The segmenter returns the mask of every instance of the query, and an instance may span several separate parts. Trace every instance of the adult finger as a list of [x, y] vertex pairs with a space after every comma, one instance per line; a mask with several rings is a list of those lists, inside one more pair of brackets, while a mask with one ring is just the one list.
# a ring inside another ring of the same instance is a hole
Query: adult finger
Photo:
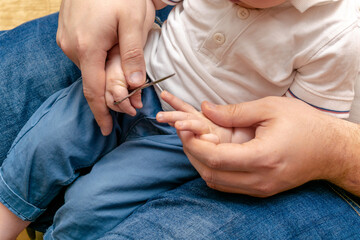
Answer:
[[266, 164], [263, 159], [267, 159], [267, 155], [273, 152], [268, 146], [256, 138], [242, 144], [228, 143], [213, 144], [213, 143], [201, 140], [194, 137], [186, 139], [186, 143], [183, 136], [180, 137], [184, 144], [183, 145], [184, 150], [187, 154], [191, 153], [192, 156], [203, 164], [212, 169], [227, 171], [254, 171]]
[[80, 59], [80, 64], [82, 73], [83, 81], [83, 89], [85, 98], [86, 98], [92, 112], [93, 112], [95, 119], [99, 126], [103, 135], [105, 136], [110, 134], [112, 130], [113, 124], [111, 115], [105, 101], [105, 63], [107, 52], [97, 51], [93, 52], [86, 52]]
[[[143, 34], [144, 24], [146, 13], [146, 1], [140, 0], [132, 0], [128, 5], [128, 11], [121, 11], [124, 13], [119, 21], [118, 30], [120, 53], [122, 61], [122, 67], [125, 74], [126, 79], [128, 83], [131, 87], [135, 87], [139, 86], [145, 82], [146, 73], [145, 72], [145, 65], [143, 49]], [[131, 19], [131, 22], [128, 20]]]
[[249, 127], [257, 124], [268, 119], [270, 106], [272, 106], [276, 104], [277, 99], [273, 98], [264, 98], [254, 101], [241, 103], [237, 104], [229, 105], [215, 105], [211, 103], [207, 102], [203, 102], [201, 107], [203, 114], [215, 123], [222, 126], [227, 127]]
[[285, 188], [281, 189], [273, 188], [270, 180], [263, 176], [255, 172], [226, 171], [216, 170], [210, 168], [199, 161], [189, 153], [187, 153], [188, 158], [191, 163], [194, 167], [199, 173], [201, 177], [206, 183], [209, 187], [216, 190], [225, 192], [234, 193], [245, 194], [257, 197], [267, 197], [275, 194], [280, 191], [286, 190]]
[[[264, 192], [263, 184], [261, 184], [261, 178], [253, 172], [239, 171], [235, 171], [231, 170], [225, 171], [211, 168], [199, 161], [197, 156], [195, 156], [190, 152], [185, 149], [184, 150], [189, 160], [194, 167], [207, 184], [210, 187], [217, 190], [226, 192], [247, 194], [254, 196], [264, 196], [268, 194]], [[195, 136], [191, 133], [182, 131], [179, 131], [178, 133], [183, 142], [187, 145], [189, 140]]]
[[203, 134], [199, 135], [199, 139], [206, 141], [212, 142], [212, 143], [216, 144], [220, 143], [220, 139], [219, 138], [216, 134], [210, 133], [206, 134]]
[[249, 188], [244, 188], [238, 187], [240, 186], [235, 187], [224, 185], [219, 184], [207, 183], [208, 187], [209, 187], [215, 190], [228, 193], [242, 194], [251, 196], [256, 197], [268, 197], [272, 195], [274, 194], [267, 194], [260, 191], [257, 191], [253, 189]]

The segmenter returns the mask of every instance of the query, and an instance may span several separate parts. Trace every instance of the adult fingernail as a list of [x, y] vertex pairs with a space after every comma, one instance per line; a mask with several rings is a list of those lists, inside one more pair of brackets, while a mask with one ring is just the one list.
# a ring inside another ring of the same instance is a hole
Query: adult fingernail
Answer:
[[143, 76], [142, 72], [135, 72], [131, 74], [130, 77], [129, 81], [133, 84], [135, 85], [139, 85], [143, 83], [144, 79], [143, 81]]
[[103, 136], [107, 136], [108, 135], [112, 132], [112, 127], [101, 127], [101, 131]]
[[181, 129], [184, 125], [185, 124], [181, 121], [177, 121], [179, 122], [176, 122], [176, 127], [180, 128]]
[[215, 110], [216, 109], [216, 105], [210, 102], [206, 102], [206, 107], [211, 110]]

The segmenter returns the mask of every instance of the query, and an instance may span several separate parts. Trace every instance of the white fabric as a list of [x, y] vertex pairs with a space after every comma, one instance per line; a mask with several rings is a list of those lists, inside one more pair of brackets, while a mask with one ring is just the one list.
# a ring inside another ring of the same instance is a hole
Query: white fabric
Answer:
[[183, 0], [162, 0], [163, 2], [169, 5], [175, 5]]
[[[271, 95], [282, 96], [290, 90], [294, 95], [311, 104], [324, 109], [346, 112], [337, 117], [347, 117], [354, 95], [353, 84], [359, 70], [360, 49], [359, 13], [354, 0], [331, 1], [310, 1], [303, 13], [293, 6], [301, 1], [297, 0], [269, 9], [245, 9], [225, 0], [185, 0], [174, 8], [161, 31], [156, 29], [150, 33], [145, 50], [148, 74], [154, 80], [175, 72], [176, 76], [156, 86], [157, 93], [165, 89], [199, 109], [202, 101], [207, 100], [217, 104], [229, 104], [252, 100]], [[171, 109], [166, 103], [162, 103], [165, 111]]]
[[[360, 73], [359, 71], [358, 78], [355, 88], [355, 97], [350, 114], [349, 120], [356, 123], [360, 123]], [[358, 4], [358, 10], [360, 13], [360, 1], [358, 0], [356, 0]]]
[[348, 120], [353, 122], [358, 123], [360, 124], [360, 71], [359, 73], [355, 88], [355, 99], [354, 99], [350, 113], [350, 116]]
[[[335, 2], [340, 0], [290, 0], [291, 4], [301, 12], [304, 12], [308, 9], [312, 7], [321, 5], [326, 4], [330, 2]], [[354, 0], [356, 1], [358, 0]]]

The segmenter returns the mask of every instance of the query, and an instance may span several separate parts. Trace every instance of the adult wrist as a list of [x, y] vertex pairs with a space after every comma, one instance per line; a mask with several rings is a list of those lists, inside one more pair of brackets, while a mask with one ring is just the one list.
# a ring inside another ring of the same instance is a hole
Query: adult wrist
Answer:
[[360, 125], [350, 122], [338, 119], [336, 119], [336, 123], [332, 125], [333, 129], [330, 131], [333, 131], [333, 143], [330, 145], [329, 154], [326, 155], [331, 159], [330, 168], [334, 169], [333, 173], [328, 180], [333, 183], [354, 194], [355, 195], [360, 196]]

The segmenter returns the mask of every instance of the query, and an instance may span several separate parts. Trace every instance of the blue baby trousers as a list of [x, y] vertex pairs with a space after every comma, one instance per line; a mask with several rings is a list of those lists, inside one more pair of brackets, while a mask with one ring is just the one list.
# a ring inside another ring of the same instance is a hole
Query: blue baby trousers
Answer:
[[[139, 206], [155, 195], [174, 188], [198, 176], [185, 155], [175, 129], [167, 124], [158, 123], [155, 118], [157, 112], [161, 111], [161, 105], [153, 88], [144, 89], [142, 96], [144, 107], [140, 109], [135, 117], [112, 112], [114, 123], [113, 132], [108, 136], [103, 137], [83, 94], [81, 78], [68, 88], [59, 91], [46, 100], [25, 125], [15, 140], [0, 170], [0, 201], [23, 220], [33, 221], [42, 214], [53, 199], [66, 187], [65, 203], [56, 213], [53, 224], [44, 237], [51, 239], [79, 239], [92, 229], [91, 237], [95, 239], [118, 224]], [[76, 229], [73, 234], [69, 234], [70, 229]]]

